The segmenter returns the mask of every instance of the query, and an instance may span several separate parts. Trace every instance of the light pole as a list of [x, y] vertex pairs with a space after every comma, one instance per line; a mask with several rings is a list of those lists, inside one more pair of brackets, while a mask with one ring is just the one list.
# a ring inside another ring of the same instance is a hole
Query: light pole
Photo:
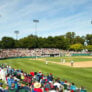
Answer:
[[[18, 41], [18, 36], [19, 32], [20, 31], [16, 30], [14, 32], [16, 35], [16, 43], [18, 43], [18, 42], [17, 39]], [[17, 49], [17, 57], [19, 57], [19, 49]]]
[[37, 23], [39, 23], [39, 20], [33, 20], [33, 21], [35, 24], [35, 35], [37, 35]]
[[18, 40], [18, 36], [19, 32], [17, 29], [16, 31], [13, 32], [16, 34], [16, 40]]
[[37, 19], [33, 20], [33, 21], [35, 24], [35, 57], [37, 58], [36, 52], [37, 42], [37, 23], [39, 23], [39, 20], [35, 20]]

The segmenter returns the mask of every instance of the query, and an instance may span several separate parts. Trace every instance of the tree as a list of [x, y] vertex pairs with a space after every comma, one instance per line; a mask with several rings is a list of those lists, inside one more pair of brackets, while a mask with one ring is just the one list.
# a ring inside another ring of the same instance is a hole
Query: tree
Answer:
[[67, 32], [65, 36], [66, 36], [67, 39], [69, 39], [70, 44], [74, 44], [74, 39], [76, 35], [75, 32]]
[[55, 39], [54, 45], [55, 43], [56, 48], [63, 49], [68, 49], [69, 45], [69, 40], [63, 36], [57, 36], [53, 39]]
[[9, 37], [3, 37], [1, 41], [1, 47], [4, 48], [14, 48], [15, 44], [15, 42], [13, 38]]
[[36, 36], [30, 35], [30, 36], [23, 38], [19, 40], [20, 42], [20, 47], [23, 48], [37, 48], [37, 40]]
[[46, 42], [46, 38], [39, 37], [38, 40], [38, 48], [46, 48], [47, 45], [45, 45], [49, 43]]
[[55, 41], [54, 38], [55, 37], [49, 36], [46, 40], [46, 41], [48, 48], [55, 48], [55, 42], [53, 41]]
[[84, 44], [84, 40], [85, 41], [82, 37], [78, 36], [77, 35], [74, 39], [74, 44], [79, 43]]
[[87, 34], [86, 36], [86, 40], [90, 41], [87, 43], [90, 45], [92, 45], [92, 34]]
[[[10, 48], [57, 48], [67, 50], [69, 49], [74, 50], [81, 50], [82, 48], [81, 44], [82, 45], [84, 45], [84, 41], [86, 40], [88, 41], [88, 45], [92, 45], [92, 34], [88, 34], [85, 36], [79, 37], [81, 36], [76, 36], [75, 32], [68, 32], [64, 35], [56, 36], [54, 37], [50, 36], [46, 38], [35, 36], [37, 35], [30, 35], [26, 37], [22, 38], [18, 40], [14, 40], [13, 38], [9, 37], [3, 37], [0, 43], [0, 48], [7, 48], [5, 49]], [[79, 47], [80, 45], [80, 49]], [[86, 47], [85, 48], [86, 50]]]
[[0, 40], [0, 49], [2, 46], [2, 44]]
[[92, 51], [92, 45], [89, 45], [85, 48], [89, 50], [87, 51]]
[[15, 40], [15, 46], [13, 47], [17, 48], [21, 48], [20, 41], [19, 40]]
[[74, 44], [70, 46], [70, 50], [72, 50], [79, 51], [83, 49], [83, 45], [79, 43], [80, 44]]

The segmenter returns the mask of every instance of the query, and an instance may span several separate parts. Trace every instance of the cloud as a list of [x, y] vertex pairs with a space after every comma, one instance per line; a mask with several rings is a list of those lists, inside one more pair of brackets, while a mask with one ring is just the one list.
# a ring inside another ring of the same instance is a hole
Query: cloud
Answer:
[[92, 33], [91, 28], [92, 30], [91, 24], [89, 23], [92, 17], [92, 11], [91, 13], [92, 7], [92, 1], [90, 0], [79, 0], [81, 1], [73, 0], [6, 0], [8, 1], [4, 0], [2, 1], [0, 0], [0, 14], [2, 14], [2, 16], [0, 19], [0, 31], [2, 35], [0, 35], [0, 37], [4, 36], [5, 35], [14, 37], [14, 30], [20, 30], [20, 37], [23, 37], [28, 35], [32, 33], [33, 35], [34, 33], [34, 26], [33, 19], [39, 19], [40, 22], [39, 22], [37, 26], [38, 26], [38, 35], [41, 36], [45, 36], [52, 35], [52, 36], [56, 35], [60, 35], [65, 33], [69, 31], [74, 31], [79, 35], [84, 35], [88, 33]]

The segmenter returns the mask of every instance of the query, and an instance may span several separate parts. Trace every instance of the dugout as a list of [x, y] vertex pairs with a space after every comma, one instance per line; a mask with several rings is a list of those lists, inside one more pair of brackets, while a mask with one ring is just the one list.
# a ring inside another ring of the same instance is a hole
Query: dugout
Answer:
[[59, 54], [42, 54], [43, 57], [54, 57], [61, 56]]

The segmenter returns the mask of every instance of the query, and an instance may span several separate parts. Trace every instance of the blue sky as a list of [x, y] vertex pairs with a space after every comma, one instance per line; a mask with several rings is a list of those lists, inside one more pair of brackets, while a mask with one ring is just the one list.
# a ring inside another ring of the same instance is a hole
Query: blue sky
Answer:
[[21, 38], [27, 36], [31, 34], [35, 34], [35, 25], [33, 22], [34, 19], [38, 19], [39, 21], [39, 23], [37, 25], [37, 35], [40, 36], [45, 37], [49, 36], [62, 35], [66, 33], [67, 32], [76, 32], [76, 34], [81, 36], [84, 35], [88, 34], [92, 34], [92, 26], [91, 22], [92, 18], [92, 0], [0, 0], [0, 16], [1, 14], [0, 21], [0, 39], [4, 36], [9, 36], [14, 38], [16, 37], [14, 33], [15, 30], [19, 30], [19, 38]]

